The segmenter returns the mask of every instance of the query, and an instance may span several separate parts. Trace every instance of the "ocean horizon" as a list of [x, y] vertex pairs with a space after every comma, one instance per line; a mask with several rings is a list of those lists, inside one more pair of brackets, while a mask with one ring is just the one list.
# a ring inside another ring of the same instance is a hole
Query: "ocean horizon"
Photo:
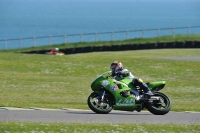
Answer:
[[[200, 0], [150, 0], [102, 0], [83, 0], [81, 1], [75, 0], [9, 0], [0, 0], [0, 40], [16, 38], [36, 37], [45, 36], [51, 36], [73, 34], [95, 33], [104, 32], [135, 30], [149, 29], [166, 28], [194, 26], [200, 26]], [[198, 28], [197, 30], [193, 29], [194, 33], [200, 34]], [[2, 40], [0, 43], [1, 47], [5, 44]], [[180, 31], [179, 32], [185, 34], [186, 30]], [[39, 43], [39, 41], [36, 42], [41, 46], [43, 42]]]

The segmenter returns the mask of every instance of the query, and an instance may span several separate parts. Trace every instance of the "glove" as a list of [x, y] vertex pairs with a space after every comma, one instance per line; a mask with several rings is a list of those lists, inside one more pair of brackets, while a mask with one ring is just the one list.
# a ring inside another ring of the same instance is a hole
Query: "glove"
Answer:
[[129, 72], [127, 71], [122, 73], [121, 73], [123, 77], [125, 77], [129, 76]]

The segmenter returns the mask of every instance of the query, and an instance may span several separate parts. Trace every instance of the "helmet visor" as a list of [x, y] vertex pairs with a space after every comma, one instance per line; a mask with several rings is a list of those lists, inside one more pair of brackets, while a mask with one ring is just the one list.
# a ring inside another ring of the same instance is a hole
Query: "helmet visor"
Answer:
[[117, 65], [113, 63], [112, 65], [111, 63], [110, 69], [113, 71], [115, 71], [115, 69]]

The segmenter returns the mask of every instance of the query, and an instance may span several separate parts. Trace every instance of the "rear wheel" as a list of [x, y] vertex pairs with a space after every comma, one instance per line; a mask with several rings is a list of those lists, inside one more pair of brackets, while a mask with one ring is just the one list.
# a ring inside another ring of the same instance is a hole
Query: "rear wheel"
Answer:
[[111, 98], [107, 95], [105, 95], [103, 101], [101, 101], [99, 95], [96, 93], [92, 93], [88, 98], [87, 102], [90, 109], [96, 113], [101, 114], [108, 114], [113, 108], [113, 102]]
[[150, 102], [146, 103], [146, 107], [148, 110], [149, 111], [154, 114], [157, 115], [164, 115], [168, 113], [171, 109], [171, 102], [169, 98], [164, 94], [160, 92], [154, 92], [154, 96], [157, 97], [159, 97], [159, 100], [148, 101]]

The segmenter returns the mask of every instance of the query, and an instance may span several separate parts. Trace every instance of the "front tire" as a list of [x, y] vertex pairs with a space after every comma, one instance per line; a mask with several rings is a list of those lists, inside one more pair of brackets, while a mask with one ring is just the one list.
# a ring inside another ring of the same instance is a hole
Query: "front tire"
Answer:
[[90, 109], [94, 112], [100, 114], [108, 114], [113, 108], [113, 102], [111, 98], [107, 95], [105, 95], [103, 101], [101, 101], [99, 95], [96, 93], [92, 93], [88, 98], [87, 102]]
[[146, 103], [146, 107], [148, 111], [156, 115], [164, 115], [168, 113], [171, 109], [171, 102], [169, 98], [164, 94], [160, 92], [154, 92], [154, 96], [159, 97], [160, 100], [159, 101], [155, 100], [157, 101], [153, 101]]

